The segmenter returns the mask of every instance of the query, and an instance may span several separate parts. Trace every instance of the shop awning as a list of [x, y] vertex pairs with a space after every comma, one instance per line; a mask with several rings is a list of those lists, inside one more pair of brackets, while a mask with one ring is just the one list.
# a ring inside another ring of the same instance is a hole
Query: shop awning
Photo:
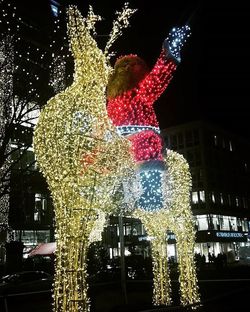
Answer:
[[52, 242], [48, 243], [43, 243], [39, 244], [29, 253], [28, 257], [31, 257], [36, 255], [49, 256], [54, 254], [56, 249], [56, 244], [55, 242]]

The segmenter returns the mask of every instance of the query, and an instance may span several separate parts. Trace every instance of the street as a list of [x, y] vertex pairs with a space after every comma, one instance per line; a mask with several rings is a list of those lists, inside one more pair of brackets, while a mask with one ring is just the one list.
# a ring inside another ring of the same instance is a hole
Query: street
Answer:
[[[198, 272], [200, 293], [201, 295], [202, 306], [196, 309], [196, 311], [224, 311], [239, 311], [248, 305], [250, 289], [250, 267], [231, 267], [218, 271], [213, 268], [209, 268], [202, 271]], [[152, 293], [152, 281], [146, 280], [128, 280], [126, 286], [127, 303], [122, 293], [121, 286], [119, 281], [98, 283], [94, 285], [90, 285], [89, 295], [91, 299], [91, 312], [123, 312], [127, 311], [131, 312], [154, 311], [190, 311], [190, 307], [182, 308], [179, 303], [178, 286], [177, 278], [172, 282], [173, 298], [173, 306], [169, 307], [153, 307], [151, 303]], [[0, 311], [7, 312], [15, 312], [24, 311], [29, 312], [33, 311], [40, 312], [52, 312], [52, 300], [51, 293], [47, 292], [42, 292], [35, 294], [24, 294], [0, 299]]]

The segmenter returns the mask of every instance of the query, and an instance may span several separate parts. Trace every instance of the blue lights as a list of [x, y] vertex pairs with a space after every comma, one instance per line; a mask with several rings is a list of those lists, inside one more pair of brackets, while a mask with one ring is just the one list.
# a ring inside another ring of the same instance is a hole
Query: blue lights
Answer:
[[139, 179], [141, 186], [141, 192], [139, 200], [138, 198], [137, 206], [142, 209], [148, 211], [153, 211], [158, 210], [163, 208], [164, 204], [163, 188], [164, 172], [165, 168], [164, 167], [164, 163], [161, 161], [150, 161], [144, 163], [140, 166], [138, 171]]
[[50, 5], [52, 13], [54, 17], [58, 17], [59, 13], [59, 4], [54, 0], [49, 1], [51, 2]]
[[181, 60], [180, 53], [181, 49], [189, 36], [191, 34], [189, 26], [185, 25], [186, 26], [178, 27], [174, 27], [170, 32], [168, 36], [165, 40], [164, 43], [164, 47], [167, 51], [167, 56], [172, 56], [176, 61], [180, 62]]

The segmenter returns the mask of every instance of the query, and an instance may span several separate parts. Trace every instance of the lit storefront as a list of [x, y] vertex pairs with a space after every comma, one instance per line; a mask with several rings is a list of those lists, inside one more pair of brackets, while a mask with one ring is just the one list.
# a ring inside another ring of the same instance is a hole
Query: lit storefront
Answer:
[[24, 258], [27, 258], [30, 251], [34, 248], [39, 244], [43, 243], [47, 243], [51, 241], [51, 231], [49, 230], [15, 230], [14, 232], [15, 240], [18, 241], [22, 242], [24, 244], [24, 248], [23, 252]]
[[214, 255], [215, 257], [219, 254], [226, 253], [229, 263], [239, 259], [239, 248], [247, 245], [248, 239], [249, 226], [248, 222], [246, 218], [237, 218], [233, 216], [229, 216], [210, 214], [206, 215], [199, 215], [195, 217], [196, 221], [196, 231], [197, 229], [196, 239], [195, 252], [206, 256], [206, 260], [209, 261], [208, 257], [209, 253]]
[[[237, 217], [209, 214], [203, 215], [194, 216], [195, 220], [196, 234], [195, 253], [205, 255], [206, 259], [206, 262], [209, 262], [208, 255], [212, 254], [216, 257], [220, 254], [226, 254], [228, 262], [233, 262], [239, 260], [239, 249], [249, 245], [249, 223], [246, 218], [238, 218]], [[148, 236], [140, 220], [126, 217], [128, 218], [124, 218], [123, 229], [125, 252], [125, 256], [131, 255], [131, 248], [136, 255], [141, 255], [145, 258], [150, 256], [150, 242], [153, 238]], [[120, 256], [120, 243], [118, 219], [116, 217], [112, 217], [111, 225], [105, 230], [104, 240], [109, 249], [110, 259], [115, 258]], [[178, 255], [176, 251], [176, 242], [174, 233], [168, 231], [166, 238], [168, 241], [167, 253], [170, 261], [178, 262]]]

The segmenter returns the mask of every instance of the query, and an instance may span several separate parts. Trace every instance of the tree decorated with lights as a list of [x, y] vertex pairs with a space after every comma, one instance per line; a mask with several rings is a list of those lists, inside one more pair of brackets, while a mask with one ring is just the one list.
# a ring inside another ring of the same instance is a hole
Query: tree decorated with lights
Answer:
[[[11, 174], [14, 169], [18, 169], [20, 174], [26, 174], [34, 163], [34, 159], [29, 159], [29, 161], [23, 161], [31, 147], [32, 143], [32, 128], [36, 119], [39, 109], [38, 101], [39, 96], [33, 82], [37, 80], [27, 67], [25, 62], [29, 58], [28, 53], [24, 57], [16, 48], [21, 45], [19, 26], [20, 19], [17, 18], [15, 7], [6, 1], [0, 1], [1, 14], [0, 23], [1, 30], [0, 41], [0, 73], [1, 77], [0, 82], [0, 232], [8, 230], [11, 235], [11, 230], [9, 226], [9, 199]], [[6, 238], [11, 240], [11, 236]]]
[[118, 135], [115, 128], [110, 121], [106, 112], [106, 87], [112, 69], [109, 65], [110, 54], [108, 50], [112, 43], [121, 33], [121, 29], [128, 26], [128, 19], [134, 11], [125, 4], [123, 11], [117, 12], [118, 18], [113, 24], [113, 28], [108, 42], [104, 52], [98, 48], [97, 44], [92, 35], [95, 29], [95, 23], [101, 18], [94, 14], [91, 6], [87, 17], [83, 19], [76, 6], [70, 6], [68, 10], [68, 35], [71, 49], [75, 64], [73, 84], [49, 100], [41, 112], [34, 136], [34, 148], [40, 168], [47, 180], [53, 199], [55, 210], [56, 234], [56, 267], [54, 289], [54, 310], [71, 312], [76, 311], [89, 311], [90, 307], [87, 291], [88, 290], [86, 264], [87, 251], [92, 239], [96, 239], [92, 232], [99, 232], [103, 225], [103, 213], [111, 214], [111, 208], [115, 206], [114, 199], [122, 179], [124, 178], [126, 169], [132, 167], [132, 161], [128, 152], [129, 148], [129, 142]]
[[[30, 42], [26, 32], [32, 36], [34, 28], [26, 19], [24, 20], [20, 12], [13, 1], [9, 0], [0, 0], [0, 9], [1, 13], [0, 22], [0, 72], [1, 76], [0, 83], [0, 228], [1, 236], [6, 237], [7, 241], [15, 239], [13, 230], [9, 227], [12, 220], [16, 209], [9, 210], [10, 192], [15, 195], [16, 190], [22, 194], [22, 198], [26, 197], [28, 191], [26, 182], [30, 184], [31, 176], [36, 175], [35, 160], [32, 147], [32, 143], [33, 129], [40, 111], [41, 105], [48, 97], [48, 93], [56, 93], [64, 89], [70, 78], [66, 75], [65, 66], [70, 57], [67, 45], [61, 42], [65, 40], [64, 29], [65, 20], [62, 16], [61, 11], [58, 12], [58, 17], [53, 19], [53, 23], [52, 27], [48, 29], [48, 47], [42, 46], [39, 41], [33, 40]], [[33, 207], [27, 207], [30, 213]], [[22, 211], [21, 215], [25, 215], [26, 211]], [[3, 248], [6, 242], [2, 242]], [[48, 61], [53, 58], [53, 62]], [[58, 40], [59, 37], [64, 39]]]
[[195, 268], [194, 253], [195, 232], [190, 203], [191, 178], [188, 165], [184, 158], [179, 154], [169, 150], [164, 151], [158, 123], [153, 107], [154, 103], [166, 88], [171, 80], [174, 72], [181, 60], [180, 55], [181, 48], [189, 35], [190, 30], [188, 26], [174, 28], [170, 31], [169, 36], [165, 39], [161, 53], [153, 69], [149, 71], [144, 61], [136, 55], [128, 55], [118, 58], [115, 64], [114, 69], [107, 88], [108, 100], [107, 110], [108, 114], [119, 133], [131, 142], [131, 153], [136, 164], [136, 177], [134, 183], [139, 185], [139, 191], [135, 195], [136, 201], [133, 215], [141, 219], [151, 240], [153, 264], [154, 282], [153, 301], [155, 305], [171, 305], [171, 289], [167, 256], [167, 240], [166, 233], [168, 229], [176, 234], [179, 267], [181, 300], [182, 305], [194, 304], [199, 302], [199, 298]]
[[[6, 37], [2, 42], [0, 48], [0, 68], [1, 72], [0, 91], [0, 156], [1, 154], [0, 162], [0, 166], [1, 170], [0, 175], [0, 184], [1, 182], [0, 191], [0, 225], [1, 227], [0, 231], [8, 229], [8, 220], [9, 198], [9, 187], [10, 171], [11, 161], [9, 153], [10, 149], [10, 138], [8, 134], [8, 130], [7, 126], [11, 117], [11, 107], [9, 99], [12, 95], [13, 89], [13, 58], [11, 42], [10, 38]], [[7, 52], [9, 56], [7, 59]]]

